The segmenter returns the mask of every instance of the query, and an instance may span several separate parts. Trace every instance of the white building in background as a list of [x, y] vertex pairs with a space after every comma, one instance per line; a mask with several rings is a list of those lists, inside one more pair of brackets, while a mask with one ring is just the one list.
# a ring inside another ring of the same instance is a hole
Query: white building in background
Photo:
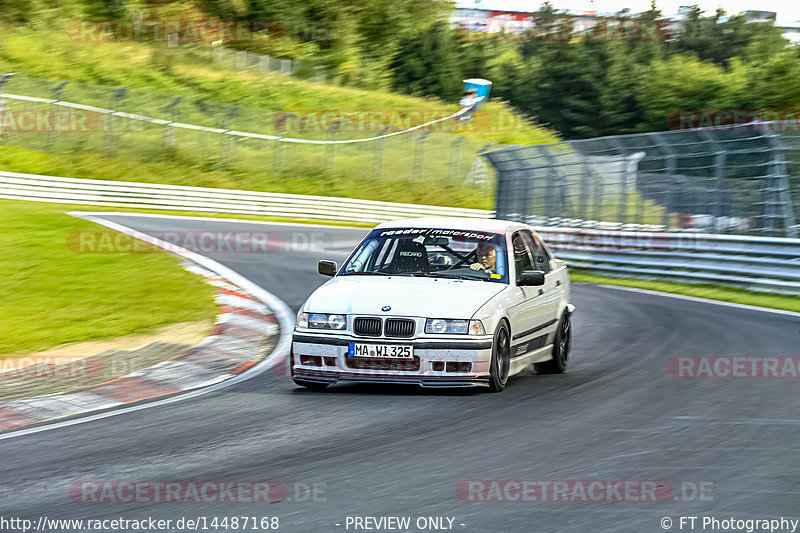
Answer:
[[775, 25], [780, 28], [784, 30], [783, 37], [796, 45], [800, 44], [800, 21], [790, 22], [780, 21], [776, 21]]
[[[519, 2], [515, 2], [507, 0], [457, 0], [455, 10], [450, 19], [451, 26], [471, 31], [490, 33], [501, 33], [520, 34], [535, 27], [534, 20], [540, 7], [534, 2], [529, 3], [531, 10], [523, 11], [518, 9]], [[623, 13], [602, 13], [595, 11], [580, 11], [568, 10], [567, 12], [573, 19], [575, 32], [580, 32], [593, 27], [595, 19], [602, 18], [618, 17]], [[632, 16], [626, 10], [625, 16]]]
[[[474, 32], [520, 34], [535, 27], [534, 21], [539, 7], [535, 2], [528, 3], [530, 10], [524, 11], [519, 9], [520, 2], [512, 0], [456, 0], [456, 8], [450, 18], [451, 26]], [[772, 21], [778, 27], [784, 30], [783, 37], [796, 44], [800, 44], [800, 22], [777, 21], [776, 12], [753, 10], [748, 10], [743, 13], [749, 22], [754, 23]], [[572, 10], [566, 12], [573, 18], [575, 33], [590, 29], [598, 18], [606, 18], [631, 17], [637, 15], [626, 10], [619, 12], [576, 11]], [[681, 6], [676, 14], [663, 16], [672, 32], [678, 32], [684, 20], [691, 9], [689, 6]]]

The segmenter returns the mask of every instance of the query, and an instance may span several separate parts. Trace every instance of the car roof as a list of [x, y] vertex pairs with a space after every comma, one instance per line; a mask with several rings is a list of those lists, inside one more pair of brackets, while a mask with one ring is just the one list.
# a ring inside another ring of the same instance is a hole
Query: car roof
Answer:
[[461, 217], [426, 217], [422, 218], [416, 218], [400, 219], [379, 224], [376, 228], [427, 228], [448, 229], [481, 231], [495, 233], [505, 233], [507, 230], [518, 227], [526, 227], [525, 225], [515, 222], [497, 219], [485, 219]]

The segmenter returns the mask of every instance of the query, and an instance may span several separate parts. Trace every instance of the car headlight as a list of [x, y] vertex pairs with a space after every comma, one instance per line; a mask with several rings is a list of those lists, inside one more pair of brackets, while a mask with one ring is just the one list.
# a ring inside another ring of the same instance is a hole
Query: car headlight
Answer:
[[336, 330], [342, 330], [346, 329], [346, 316], [339, 314], [307, 313], [301, 313], [298, 322], [298, 326], [302, 328]]
[[447, 333], [454, 334], [463, 334], [482, 335], [486, 333], [480, 320], [443, 319], [426, 319], [425, 332], [429, 334], [443, 334]]

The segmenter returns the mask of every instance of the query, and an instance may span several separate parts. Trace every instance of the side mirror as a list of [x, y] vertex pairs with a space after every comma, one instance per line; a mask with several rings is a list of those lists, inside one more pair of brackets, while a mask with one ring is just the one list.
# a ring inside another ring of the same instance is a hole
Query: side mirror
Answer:
[[336, 275], [337, 269], [337, 263], [333, 261], [325, 260], [321, 260], [318, 264], [318, 273], [324, 275], [332, 277]]
[[518, 286], [539, 286], [544, 285], [545, 279], [545, 273], [542, 271], [527, 270], [522, 273], [517, 283]]

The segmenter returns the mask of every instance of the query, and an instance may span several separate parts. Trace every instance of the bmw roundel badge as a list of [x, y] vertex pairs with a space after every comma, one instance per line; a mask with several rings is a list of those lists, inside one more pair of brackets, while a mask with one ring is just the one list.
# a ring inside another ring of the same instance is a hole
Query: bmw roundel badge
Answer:
[[391, 306], [387, 305], [386, 305], [381, 308], [382, 311], [387, 312], [391, 310]]

